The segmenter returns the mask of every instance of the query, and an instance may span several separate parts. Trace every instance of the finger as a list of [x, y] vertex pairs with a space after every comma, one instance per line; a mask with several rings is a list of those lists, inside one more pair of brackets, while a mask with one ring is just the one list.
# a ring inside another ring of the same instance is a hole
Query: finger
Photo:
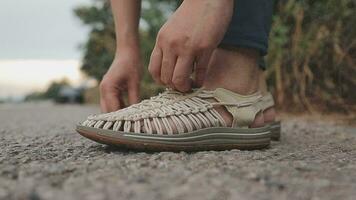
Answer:
[[101, 104], [100, 102], [101, 106], [101, 110], [103, 113], [112, 112], [120, 109], [122, 104], [120, 102], [118, 98], [114, 96], [115, 97], [110, 96], [109, 98], [108, 96], [104, 98], [101, 98]]
[[100, 92], [101, 106], [102, 112], [110, 112], [115, 111], [121, 108], [121, 105], [119, 99], [120, 95], [120, 91], [119, 88], [112, 87], [111, 85], [107, 85], [105, 82], [100, 85]]
[[119, 108], [114, 111], [116, 111], [120, 109], [122, 109], [126, 107], [125, 101], [123, 99], [122, 95], [118, 97], [119, 101]]
[[108, 112], [106, 106], [106, 104], [101, 94], [100, 97], [100, 109], [102, 113], [104, 113]]
[[195, 68], [194, 81], [194, 85], [198, 87], [201, 87], [203, 84], [206, 77], [207, 69], [211, 56], [213, 51], [203, 53], [198, 59]]
[[148, 69], [152, 77], [156, 83], [161, 84], [160, 73], [161, 75], [161, 70], [162, 54], [162, 50], [158, 47], [156, 46], [153, 50], [150, 59], [150, 61]]
[[139, 83], [136, 81], [132, 81], [128, 82], [128, 100], [130, 105], [135, 104], [139, 102], [139, 89], [140, 91]]
[[192, 83], [190, 77], [192, 71], [194, 59], [194, 57], [190, 56], [181, 56], [183, 57], [178, 57], [176, 65], [174, 71], [173, 75], [172, 82], [176, 90], [183, 92], [187, 92], [191, 90]]
[[111, 94], [104, 96], [105, 108], [105, 112], [111, 112], [119, 110], [123, 106], [121, 102], [120, 104], [120, 97], [117, 95]]
[[173, 87], [172, 80], [174, 69], [176, 63], [177, 57], [171, 50], [167, 49], [165, 50], [163, 50], [163, 56], [161, 68], [161, 72], [160, 76], [161, 82], [167, 86]]

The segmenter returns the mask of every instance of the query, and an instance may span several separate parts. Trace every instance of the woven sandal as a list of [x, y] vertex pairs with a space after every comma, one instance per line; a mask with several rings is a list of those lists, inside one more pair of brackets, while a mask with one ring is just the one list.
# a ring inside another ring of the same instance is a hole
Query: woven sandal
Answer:
[[[249, 128], [255, 119], [256, 115], [266, 109], [271, 103], [263, 102], [260, 93], [244, 96], [221, 88], [212, 91], [208, 91], [203, 89], [199, 89], [189, 94], [183, 94], [171, 90], [150, 99], [123, 109], [110, 113], [89, 116], [87, 120], [77, 126], [77, 132], [90, 139], [105, 144], [123, 146], [131, 149], [161, 151], [184, 151], [207, 150], [250, 149], [260, 149], [269, 146], [271, 138], [270, 127], [269, 125], [257, 128]], [[223, 107], [232, 115], [232, 125], [228, 126], [222, 116], [217, 112], [216, 107]]]
[[[277, 141], [279, 141], [281, 136], [281, 122], [279, 121], [275, 121], [270, 123], [269, 123], [271, 134], [271, 139]], [[262, 97], [261, 100], [261, 109], [264, 111], [269, 108], [274, 106], [274, 101], [273, 97], [271, 93], [268, 93]]]

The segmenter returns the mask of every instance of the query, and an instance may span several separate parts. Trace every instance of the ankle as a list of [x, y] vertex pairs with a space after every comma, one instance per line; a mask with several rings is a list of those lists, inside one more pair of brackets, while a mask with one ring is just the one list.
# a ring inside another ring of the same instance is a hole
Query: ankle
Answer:
[[258, 65], [258, 55], [257, 51], [248, 49], [238, 49], [233, 51], [229, 50], [220, 49], [216, 49], [213, 54], [208, 67], [208, 71], [206, 79], [203, 85], [206, 89], [215, 89], [219, 87], [227, 89], [235, 92], [241, 94], [246, 95], [254, 93], [259, 90], [259, 80], [258, 76], [259, 72]]
[[259, 90], [261, 91], [262, 95], [266, 95], [268, 93], [267, 84], [265, 76], [265, 72], [264, 71], [260, 69], [259, 72]]
[[263, 112], [264, 122], [267, 123], [271, 123], [275, 121], [276, 116], [276, 112], [274, 107], [271, 107], [267, 109]]

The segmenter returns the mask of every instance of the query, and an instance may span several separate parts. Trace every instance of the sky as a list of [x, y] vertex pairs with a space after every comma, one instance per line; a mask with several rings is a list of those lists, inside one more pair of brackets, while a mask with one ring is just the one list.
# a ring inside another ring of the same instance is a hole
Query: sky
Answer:
[[91, 2], [90, 0], [18, 0], [0, 0], [0, 98], [12, 96], [22, 96], [32, 91], [37, 91], [45, 89], [50, 81], [59, 80], [65, 77], [75, 84], [79, 84], [84, 78], [79, 69], [80, 65], [81, 52], [78, 46], [87, 40], [88, 32], [88, 28], [82, 25], [79, 19], [77, 19], [73, 13], [73, 8], [79, 5], [85, 5]]

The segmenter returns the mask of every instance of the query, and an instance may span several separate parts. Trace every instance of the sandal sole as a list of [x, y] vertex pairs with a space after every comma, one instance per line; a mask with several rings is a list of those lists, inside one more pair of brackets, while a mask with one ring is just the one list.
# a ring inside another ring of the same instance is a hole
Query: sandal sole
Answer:
[[280, 141], [281, 135], [281, 122], [279, 121], [277, 121], [269, 124], [270, 128], [271, 136], [271, 140], [276, 141]]
[[270, 127], [268, 126], [257, 128], [244, 129], [240, 128], [224, 128], [220, 127], [216, 128], [208, 128], [195, 131], [188, 133], [173, 135], [164, 135], [148, 134], [128, 133], [120, 131], [115, 131], [95, 128], [77, 125], [76, 131], [81, 135], [91, 140], [104, 144], [126, 148], [134, 150], [149, 151], [171, 151], [175, 152], [180, 151], [191, 151], [214, 150], [229, 150], [233, 149], [248, 150], [262, 149], [267, 147], [270, 145], [271, 137]]

